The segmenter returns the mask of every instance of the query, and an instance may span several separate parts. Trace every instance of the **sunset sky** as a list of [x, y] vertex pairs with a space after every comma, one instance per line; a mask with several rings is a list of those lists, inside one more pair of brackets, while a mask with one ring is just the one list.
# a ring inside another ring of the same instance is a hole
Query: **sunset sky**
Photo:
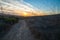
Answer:
[[24, 0], [24, 1], [29, 3], [36, 7], [40, 10], [44, 11], [48, 11], [55, 10], [53, 11], [59, 10], [60, 12], [60, 0]]
[[0, 8], [2, 6], [3, 7], [5, 11], [9, 11], [8, 10], [13, 12], [21, 14], [24, 13], [26, 15], [25, 11], [26, 12], [28, 13], [31, 14], [30, 12], [34, 12], [36, 14], [42, 14], [40, 13], [48, 15], [46, 14], [56, 14], [60, 13], [60, 0], [0, 0]]

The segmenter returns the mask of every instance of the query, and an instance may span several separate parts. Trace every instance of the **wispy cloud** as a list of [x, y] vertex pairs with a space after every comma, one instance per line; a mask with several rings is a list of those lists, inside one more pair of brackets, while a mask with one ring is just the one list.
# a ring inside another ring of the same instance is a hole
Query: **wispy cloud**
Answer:
[[16, 9], [26, 11], [33, 11], [33, 13], [36, 9], [36, 8], [32, 6], [32, 5], [28, 3], [23, 1], [23, 0], [18, 1], [16, 0], [0, 0], [0, 4], [1, 2], [3, 6], [3, 3], [5, 7], [6, 6], [8, 8], [12, 9], [13, 7], [14, 11]]
[[[26, 12], [30, 14], [35, 15], [39, 15], [39, 13], [36, 11], [39, 11], [39, 9], [28, 3], [23, 0], [17, 1], [19, 0], [0, 0], [0, 4], [2, 4], [0, 6], [4, 7], [2, 8], [6, 10], [5, 11], [11, 12], [15, 12], [15, 14], [18, 15]], [[32, 12], [33, 12], [34, 13], [32, 13]], [[42, 13], [42, 12], [41, 11], [41, 13]], [[18, 13], [19, 14], [17, 14], [17, 13]], [[41, 15], [42, 14], [40, 14], [40, 15]], [[31, 12], [31, 13], [30, 13], [30, 12]]]

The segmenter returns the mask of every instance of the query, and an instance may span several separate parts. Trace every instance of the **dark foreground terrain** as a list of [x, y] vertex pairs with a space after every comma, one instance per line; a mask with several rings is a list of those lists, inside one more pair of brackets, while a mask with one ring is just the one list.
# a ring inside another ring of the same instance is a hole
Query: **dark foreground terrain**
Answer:
[[[11, 17], [9, 16], [9, 17], [7, 17], [6, 16], [2, 18], [0, 15], [1, 18], [0, 19], [1, 22], [0, 23], [2, 23], [2, 25], [6, 25], [6, 26], [0, 26], [0, 40], [60, 40], [60, 14], [57, 14], [57, 15], [47, 15], [47, 16], [34, 16], [34, 17], [26, 17], [26, 18], [25, 17], [18, 17], [18, 18], [15, 17], [12, 17], [12, 16]], [[4, 22], [5, 24], [3, 24]], [[17, 24], [15, 24], [16, 22]], [[15, 24], [14, 26], [13, 24]], [[13, 26], [11, 26], [12, 24]], [[12, 27], [11, 29], [10, 27]], [[10, 29], [10, 31], [8, 29]], [[9, 31], [7, 32], [7, 30]], [[17, 19], [17, 20], [16, 19]], [[3, 21], [2, 20], [3, 20]], [[13, 20], [13, 21], [12, 21]], [[6, 24], [7, 24], [7, 25]], [[9, 24], [9, 25], [8, 25]], [[2, 28], [2, 29], [1, 29]], [[5, 30], [6, 30], [6, 31]], [[7, 33], [6, 32], [7, 32]], [[6, 33], [6, 34], [5, 34]], [[4, 35], [3, 35], [4, 34]], [[3, 37], [2, 37], [3, 36]]]
[[33, 17], [29, 17], [26, 21], [27, 21], [27, 24], [31, 32], [34, 36], [34, 38], [41, 40], [60, 40], [60, 14], [56, 14], [58, 15], [54, 15], [42, 16], [38, 17], [40, 16]]
[[12, 25], [16, 24], [18, 22], [18, 18], [10, 15], [0, 15], [0, 38], [2, 38], [7, 32], [8, 34], [8, 32], [12, 27]]

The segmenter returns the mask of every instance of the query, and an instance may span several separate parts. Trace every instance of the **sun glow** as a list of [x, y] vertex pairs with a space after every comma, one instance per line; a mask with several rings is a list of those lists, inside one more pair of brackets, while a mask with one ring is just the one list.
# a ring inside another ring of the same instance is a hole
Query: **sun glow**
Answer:
[[[42, 15], [42, 12], [39, 12], [39, 9], [35, 7], [30, 4], [23, 1], [23, 2], [16, 1], [12, 0], [8, 0], [4, 1], [5, 0], [0, 0], [0, 2], [2, 6], [3, 10], [5, 10], [7, 13], [8, 14], [16, 15], [21, 16], [27, 17], [30, 16], [38, 16]], [[40, 9], [40, 11], [41, 11], [41, 10]], [[11, 13], [8, 13], [9, 12]]]
[[27, 17], [25, 16], [27, 16], [29, 15], [25, 12], [24, 11], [23, 16]]

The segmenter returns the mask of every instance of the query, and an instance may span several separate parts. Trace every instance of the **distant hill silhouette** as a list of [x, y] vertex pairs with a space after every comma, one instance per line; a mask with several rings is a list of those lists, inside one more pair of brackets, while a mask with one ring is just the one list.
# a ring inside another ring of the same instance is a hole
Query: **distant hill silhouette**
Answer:
[[42, 40], [60, 40], [60, 14], [55, 14], [57, 15], [52, 15], [42, 16], [38, 16], [30, 17], [26, 20], [27, 22], [27, 24], [29, 28], [30, 29], [32, 34], [33, 34], [35, 38]]

